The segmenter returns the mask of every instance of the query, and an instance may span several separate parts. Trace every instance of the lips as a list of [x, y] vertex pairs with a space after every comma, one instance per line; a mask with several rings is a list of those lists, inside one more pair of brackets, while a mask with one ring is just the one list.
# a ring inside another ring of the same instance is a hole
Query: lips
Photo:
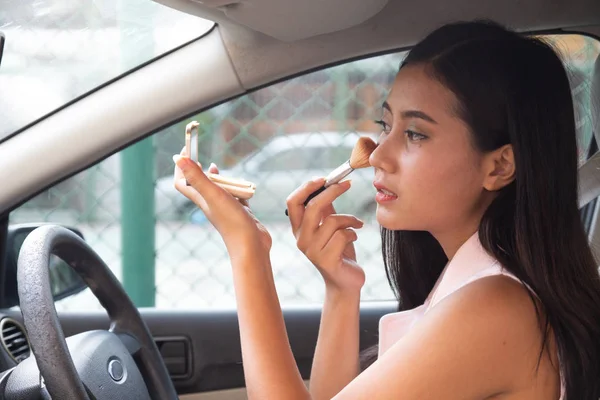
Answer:
[[377, 191], [380, 192], [386, 195], [392, 196], [396, 196], [396, 194], [384, 189], [381, 189]]
[[392, 201], [397, 199], [398, 197], [399, 196], [387, 188], [382, 184], [378, 182], [374, 182], [374, 187], [377, 189], [377, 193], [375, 197], [376, 202], [380, 204]]
[[397, 197], [397, 194], [396, 194], [390, 190], [380, 183], [378, 182], [374, 182], [374, 186], [377, 190], [379, 192], [386, 195], [393, 196]]

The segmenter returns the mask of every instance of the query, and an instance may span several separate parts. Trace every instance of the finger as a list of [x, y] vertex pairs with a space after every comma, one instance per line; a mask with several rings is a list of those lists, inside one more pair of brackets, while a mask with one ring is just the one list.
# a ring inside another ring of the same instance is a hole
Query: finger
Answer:
[[207, 207], [208, 207], [206, 202], [200, 193], [191, 186], [187, 185], [187, 180], [184, 178], [176, 179], [174, 184], [176, 189], [204, 211], [206, 211]]
[[350, 181], [346, 181], [339, 184], [335, 184], [329, 187], [324, 191], [309, 201], [305, 209], [300, 230], [306, 233], [314, 234], [314, 232], [319, 226], [322, 219], [323, 211], [338, 197], [350, 188]]
[[[178, 158], [174, 158], [178, 167], [180, 168], [185, 179], [193, 189], [194, 189], [202, 196], [208, 205], [214, 202], [222, 201], [222, 196], [225, 191], [212, 182], [210, 180], [204, 173], [200, 165], [186, 157], [180, 157]], [[181, 192], [184, 194], [189, 193], [189, 191], [184, 191], [187, 193]], [[180, 180], [175, 182], [178, 183], [182, 181]]]
[[208, 171], [215, 174], [219, 174], [219, 171], [217, 165], [213, 163], [211, 163], [209, 167]]
[[347, 246], [357, 240], [358, 236], [354, 230], [349, 228], [347, 229], [339, 230], [335, 232], [331, 239], [323, 249], [326, 254], [337, 254], [341, 255]]
[[329, 187], [324, 191], [311, 200], [303, 211], [303, 216], [300, 224], [298, 228], [294, 233], [296, 240], [297, 247], [303, 252], [307, 249], [312, 248], [314, 237], [322, 219], [323, 211], [326, 206], [329, 206], [334, 199], [349, 189], [350, 185], [349, 181], [341, 183], [333, 185]]
[[322, 220], [325, 220], [328, 216], [336, 214], [336, 211], [332, 203], [328, 205], [326, 205], [323, 207], [322, 216]]
[[[177, 165], [176, 160], [178, 156], [174, 155], [173, 160], [175, 164], [174, 175], [174, 182], [183, 178], [183, 174], [181, 170]], [[185, 145], [180, 152], [179, 156], [186, 156], [186, 150]]]
[[314, 246], [321, 251], [330, 241], [337, 231], [344, 230], [350, 228], [361, 229], [364, 225], [363, 221], [351, 215], [330, 215], [323, 221], [314, 238]]
[[286, 203], [289, 217], [293, 232], [296, 233], [301, 225], [305, 209], [304, 202], [310, 195], [310, 194], [324, 185], [324, 178], [318, 178], [307, 182], [292, 192], [287, 198]]

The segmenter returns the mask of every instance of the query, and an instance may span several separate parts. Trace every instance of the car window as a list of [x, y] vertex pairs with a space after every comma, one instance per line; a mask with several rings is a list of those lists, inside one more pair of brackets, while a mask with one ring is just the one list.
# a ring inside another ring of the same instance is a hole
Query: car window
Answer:
[[347, 146], [338, 146], [336, 147], [306, 147], [284, 151], [264, 160], [260, 165], [259, 171], [275, 171], [316, 170], [333, 169], [347, 161], [353, 149]]
[[199, 37], [211, 29], [214, 23], [185, 13], [152, 1], [142, 0], [3, 0], [0, 4], [0, 30], [7, 36], [0, 73], [0, 140], [6, 136], [117, 76], [190, 41]]
[[324, 156], [324, 149], [312, 147], [306, 147], [298, 149], [292, 149], [280, 152], [262, 162], [259, 168], [260, 171], [280, 171], [303, 170], [307, 170], [317, 168], [322, 168]]
[[328, 148], [328, 153], [326, 157], [326, 163], [325, 168], [334, 168], [340, 165], [345, 162], [349, 159], [349, 155], [351, 155], [353, 148], [346, 146], [340, 146], [336, 147]]
[[[226, 173], [253, 180], [258, 186], [250, 205], [272, 235], [274, 243], [271, 255], [278, 293], [282, 306], [322, 302], [324, 291], [322, 279], [316, 270], [297, 249], [285, 213], [285, 200], [291, 191], [310, 178], [316, 164], [331, 170], [350, 157], [351, 147], [336, 144], [346, 139], [351, 143], [361, 135], [378, 134], [378, 128], [372, 121], [379, 117], [381, 104], [405, 53], [399, 52], [351, 62], [280, 82], [215, 107], [171, 126], [42, 193], [10, 214], [11, 222], [54, 222], [72, 225], [80, 229], [90, 244], [123, 282], [129, 293], [143, 291], [150, 304], [158, 308], [199, 309], [214, 307], [236, 307], [229, 261], [223, 241], [198, 210], [173, 188], [172, 177], [173, 168], [172, 155], [180, 151], [186, 124], [193, 120], [200, 121], [199, 157], [204, 166], [213, 161]], [[373, 218], [375, 208], [372, 170], [364, 169], [352, 173], [353, 187], [335, 203], [338, 212], [351, 213], [367, 221], [356, 242], [358, 262], [366, 270], [367, 280], [362, 293], [362, 301], [389, 300], [394, 298], [383, 269], [379, 228]], [[590, 120], [589, 84], [593, 63], [600, 52], [599, 42], [582, 35], [547, 36], [550, 41], [559, 45], [573, 73], [572, 84], [576, 110], [580, 161], [585, 161], [593, 137]], [[154, 186], [154, 198], [140, 196], [135, 190], [122, 190], [132, 179], [122, 165], [135, 152], [137, 162], [154, 167], [148, 178]], [[123, 196], [137, 196], [125, 202], [148, 211], [147, 217], [154, 229], [151, 236], [143, 226], [123, 234], [122, 223], [129, 215], [123, 212]], [[57, 309], [89, 309], [99, 306], [87, 291], [57, 302]], [[123, 263], [123, 249], [145, 251], [145, 262]], [[287, 178], [274, 180], [274, 171], [284, 172], [294, 170]], [[259, 160], [260, 168], [247, 168], [254, 160]]]

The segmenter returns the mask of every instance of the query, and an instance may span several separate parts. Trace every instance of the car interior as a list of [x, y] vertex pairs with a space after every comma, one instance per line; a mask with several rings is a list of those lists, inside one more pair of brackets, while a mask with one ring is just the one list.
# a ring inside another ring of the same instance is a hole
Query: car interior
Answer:
[[[201, 307], [168, 307], [140, 306], [123, 287], [122, 279], [111, 272], [112, 259], [105, 259], [74, 219], [57, 224], [32, 216], [15, 220], [15, 216], [28, 202], [166, 129], [242, 98], [312, 74], [364, 60], [405, 52], [428, 32], [447, 22], [489, 18], [530, 35], [585, 38], [596, 58], [587, 62], [581, 91], [574, 92], [578, 114], [581, 153], [579, 205], [593, 250], [600, 250], [597, 198], [600, 194], [600, 66], [600, 2], [593, 0], [551, 1], [547, 0], [515, 1], [428, 0], [417, 2], [397, 0], [244, 0], [141, 0], [213, 23], [199, 36], [112, 78], [0, 138], [0, 251], [2, 258], [0, 292], [0, 399], [74, 398], [117, 399], [169, 399], [206, 400], [247, 398], [245, 387], [236, 309], [230, 304]], [[290, 345], [303, 378], [308, 385], [320, 318], [319, 300], [283, 306]], [[361, 303], [360, 344], [361, 350], [376, 344], [380, 316], [398, 309], [393, 296], [374, 297]], [[101, 307], [83, 307], [77, 310], [59, 309], [58, 304], [85, 290], [98, 299]], [[281, 269], [295, 254], [281, 249], [277, 263]], [[9, 54], [11, 35], [6, 33], [0, 77]], [[177, 133], [175, 147], [183, 146], [183, 130]], [[383, 262], [374, 253], [373, 260], [383, 274]], [[200, 240], [195, 255], [201, 259], [204, 244]], [[375, 226], [368, 241], [380, 240]], [[143, 270], [145, 259], [134, 259], [135, 263]], [[274, 213], [283, 218], [284, 203]], [[51, 275], [62, 270], [60, 280]], [[170, 292], [181, 290], [175, 283]], [[286, 233], [285, 219], [280, 229]]]

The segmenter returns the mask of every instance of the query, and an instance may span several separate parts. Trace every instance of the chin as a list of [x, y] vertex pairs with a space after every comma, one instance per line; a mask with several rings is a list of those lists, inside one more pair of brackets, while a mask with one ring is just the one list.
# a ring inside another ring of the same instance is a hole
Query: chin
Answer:
[[409, 218], [407, 218], [407, 213], [399, 210], [391, 210], [378, 206], [376, 215], [377, 223], [384, 228], [393, 231], [420, 231], [427, 230], [427, 228], [423, 223], [423, 219], [411, 214]]
[[379, 225], [386, 229], [391, 230], [421, 230], [415, 226], [414, 221], [409, 221], [401, 216], [399, 212], [395, 212], [390, 210], [383, 209], [382, 207], [378, 206], [376, 214], [376, 219]]

